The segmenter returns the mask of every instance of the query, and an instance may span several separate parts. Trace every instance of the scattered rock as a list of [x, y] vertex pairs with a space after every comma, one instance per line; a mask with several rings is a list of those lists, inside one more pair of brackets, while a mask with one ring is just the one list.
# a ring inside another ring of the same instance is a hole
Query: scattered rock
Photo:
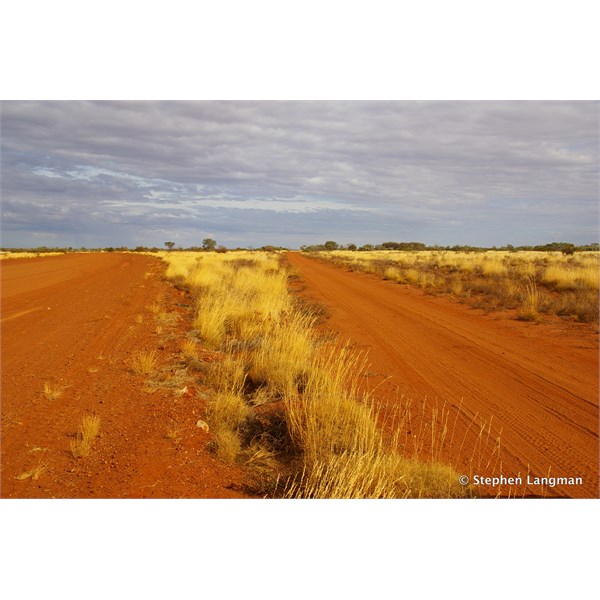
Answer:
[[200, 428], [206, 433], [210, 432], [209, 431], [209, 427], [208, 424], [204, 421], [202, 420], [198, 420], [196, 424], [196, 426]]

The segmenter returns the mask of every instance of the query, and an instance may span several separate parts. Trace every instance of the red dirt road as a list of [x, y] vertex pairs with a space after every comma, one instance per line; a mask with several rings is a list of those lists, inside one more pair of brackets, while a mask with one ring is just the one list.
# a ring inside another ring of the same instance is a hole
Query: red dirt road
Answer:
[[[401, 404], [412, 398], [412, 405], [431, 415], [434, 408], [447, 410], [449, 431], [441, 455], [474, 482], [474, 477], [520, 477], [521, 481], [477, 488], [486, 495], [598, 497], [599, 443], [598, 378], [598, 328], [574, 323], [533, 324], [520, 322], [498, 315], [485, 315], [444, 298], [435, 298], [407, 286], [381, 280], [371, 275], [349, 272], [296, 253], [288, 253], [288, 261], [298, 272], [306, 288], [303, 292], [325, 304], [332, 313], [327, 325], [362, 350], [368, 351], [369, 375], [365, 380], [378, 402]], [[543, 486], [533, 481], [535, 477], [581, 477], [582, 484]], [[492, 451], [498, 436], [500, 440], [500, 462], [496, 461]], [[481, 437], [480, 419], [488, 425]]]
[[[214, 459], [205, 449], [210, 435], [195, 426], [202, 413], [201, 391], [190, 387], [184, 394], [168, 382], [178, 382], [182, 371], [179, 346], [189, 328], [185, 322], [188, 315], [185, 296], [163, 280], [165, 265], [154, 257], [131, 254], [71, 254], [63, 256], [0, 261], [2, 350], [1, 427], [1, 498], [178, 498], [243, 498], [241, 472]], [[101, 420], [100, 433], [89, 456], [74, 459], [70, 448], [82, 416], [95, 413]], [[157, 349], [161, 384], [151, 394], [146, 377], [134, 374], [130, 368], [134, 351]], [[61, 397], [51, 400], [43, 394], [45, 382], [64, 388]], [[38, 478], [25, 475], [38, 466], [43, 467]]]

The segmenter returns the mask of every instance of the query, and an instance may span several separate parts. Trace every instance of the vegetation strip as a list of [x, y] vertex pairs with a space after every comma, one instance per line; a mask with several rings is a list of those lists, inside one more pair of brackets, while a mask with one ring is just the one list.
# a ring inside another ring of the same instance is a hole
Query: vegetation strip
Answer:
[[425, 462], [400, 454], [397, 436], [386, 437], [379, 426], [376, 406], [372, 398], [358, 391], [358, 380], [365, 367], [358, 356], [339, 343], [317, 334], [315, 313], [298, 304], [288, 290], [288, 275], [276, 253], [259, 252], [211, 253], [168, 252], [162, 255], [168, 263], [167, 277], [188, 290], [195, 304], [194, 328], [198, 342], [214, 352], [214, 359], [208, 364], [199, 363], [195, 356], [194, 341], [188, 341], [184, 352], [213, 391], [208, 403], [206, 421], [213, 436], [212, 444], [216, 454], [225, 461], [245, 463], [253, 474], [257, 489], [265, 496], [295, 498], [357, 498], [460, 497], [469, 493], [452, 468], [434, 461]]
[[361, 251], [336, 250], [314, 252], [314, 256], [327, 260], [351, 270], [373, 273], [387, 280], [419, 287], [428, 293], [435, 294], [442, 293], [474, 306], [488, 310], [515, 309], [518, 320], [537, 321], [544, 315], [556, 315], [580, 322], [598, 322], [599, 254], [595, 251], [572, 252], [524, 251], [479, 251], [417, 250], [413, 251], [381, 250]]

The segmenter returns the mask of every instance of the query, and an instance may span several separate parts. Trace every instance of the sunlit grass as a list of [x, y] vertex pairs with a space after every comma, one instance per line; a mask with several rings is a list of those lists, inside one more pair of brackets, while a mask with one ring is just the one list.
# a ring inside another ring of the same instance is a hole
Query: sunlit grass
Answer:
[[491, 310], [504, 309], [516, 309], [517, 317], [537, 320], [545, 314], [567, 316], [582, 321], [597, 321], [600, 260], [599, 252], [579, 252], [569, 257], [559, 252], [523, 251], [502, 251], [462, 252], [441, 250], [437, 251], [374, 251], [362, 252], [340, 251], [318, 253], [319, 257], [345, 266], [352, 270], [359, 270], [376, 274], [387, 280], [417, 286], [431, 293], [446, 294], [465, 302]]
[[[200, 344], [215, 351], [214, 359], [204, 370], [203, 382], [213, 390], [207, 401], [206, 417], [216, 455], [226, 462], [237, 462], [245, 456], [255, 465], [265, 457], [273, 461], [272, 443], [294, 453], [295, 472], [277, 494], [289, 497], [450, 497], [466, 493], [457, 483], [457, 476], [452, 469], [429, 457], [427, 464], [421, 464], [416, 456], [402, 456], [396, 439], [386, 439], [381, 431], [374, 400], [358, 392], [358, 383], [365, 368], [365, 360], [340, 344], [327, 342], [315, 331], [316, 317], [310, 310], [299, 310], [288, 290], [288, 275], [274, 254], [260, 253], [190, 254], [165, 253], [170, 276], [188, 289], [195, 303], [193, 325]], [[259, 439], [271, 440], [265, 445], [256, 440], [258, 423], [256, 409], [276, 403], [281, 414], [277, 431], [264, 430]], [[423, 287], [435, 285], [435, 275], [414, 268], [415, 282]], [[195, 342], [188, 340], [182, 344], [182, 353], [190, 359], [196, 352]], [[387, 275], [406, 277], [406, 271], [395, 266]]]
[[548, 266], [543, 273], [542, 280], [546, 284], [559, 290], [574, 290], [578, 288], [584, 288], [592, 290], [598, 290], [599, 280], [599, 270], [597, 266], [593, 265], [578, 265], [570, 267], [567, 265], [557, 264]]
[[265, 385], [275, 394], [284, 394], [294, 392], [305, 385], [305, 380], [312, 367], [313, 357], [315, 350], [315, 337], [313, 329], [314, 319], [309, 315], [305, 315], [295, 312], [285, 313], [278, 321], [272, 320], [266, 323], [256, 344], [248, 359], [250, 377], [253, 383], [259, 385]]
[[131, 361], [131, 368], [137, 375], [147, 375], [153, 372], [157, 366], [158, 360], [155, 349], [150, 351], [138, 351], [133, 354]]
[[64, 252], [30, 252], [25, 251], [21, 252], [0, 252], [0, 260], [16, 259], [21, 258], [32, 258], [50, 256], [64, 255]]
[[78, 430], [76, 439], [71, 441], [71, 451], [74, 457], [77, 458], [86, 456], [90, 454], [92, 447], [93, 441], [98, 434], [100, 429], [100, 418], [96, 415], [87, 415], [83, 417]]
[[468, 491], [459, 483], [457, 473], [449, 466], [442, 463], [435, 457], [425, 462], [414, 456], [404, 456], [399, 452], [397, 439], [386, 440], [377, 424], [378, 416], [374, 404], [370, 398], [358, 392], [358, 375], [365, 370], [358, 357], [346, 349], [333, 346], [324, 348], [317, 354], [314, 367], [308, 378], [304, 396], [287, 399], [286, 414], [293, 440], [302, 449], [304, 470], [287, 484], [285, 493], [286, 497], [307, 498], [348, 498], [463, 497]]
[[522, 298], [521, 306], [518, 312], [518, 318], [522, 320], [535, 320], [539, 318], [539, 313], [540, 297], [538, 289], [533, 279], [529, 278], [525, 283], [521, 290]]
[[54, 384], [50, 382], [45, 382], [43, 388], [43, 393], [46, 398], [52, 401], [56, 400], [61, 397], [65, 389], [65, 386]]
[[48, 469], [47, 463], [43, 462], [44, 455], [47, 450], [47, 448], [34, 447], [30, 452], [41, 452], [36, 465], [31, 469], [22, 473], [15, 477], [18, 481], [25, 481], [29, 479], [33, 481], [37, 481]]

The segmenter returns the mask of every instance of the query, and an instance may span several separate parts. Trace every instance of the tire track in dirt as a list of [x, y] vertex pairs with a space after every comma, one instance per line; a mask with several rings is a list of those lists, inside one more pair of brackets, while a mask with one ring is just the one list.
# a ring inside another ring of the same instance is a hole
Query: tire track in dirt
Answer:
[[[371, 373], [364, 384], [375, 390], [374, 396], [383, 404], [401, 404], [409, 399], [424, 407], [426, 415], [436, 408], [449, 411], [448, 423], [457, 423], [452, 442], [447, 441], [442, 457], [469, 475], [491, 476], [500, 474], [485, 472], [486, 456], [479, 456], [477, 464], [472, 462], [470, 449], [477, 447], [480, 429], [474, 424], [483, 418], [489, 429], [489, 440], [501, 439], [499, 471], [506, 477], [521, 476], [525, 484], [519, 489], [502, 489], [503, 494], [585, 497], [598, 497], [598, 330], [583, 324], [560, 323], [539, 325], [520, 322], [496, 315], [485, 315], [443, 298], [433, 298], [416, 289], [382, 280], [370, 275], [350, 272], [296, 253], [288, 253], [288, 261], [299, 273], [307, 288], [304, 293], [312, 296], [330, 308], [329, 326], [361, 349], [367, 349]], [[537, 486], [526, 486], [528, 473], [532, 477], [581, 477], [584, 484], [541, 489]], [[463, 447], [461, 456], [455, 456], [461, 443]], [[488, 493], [499, 493], [497, 487]]]
[[[177, 363], [180, 342], [188, 330], [183, 295], [163, 280], [165, 264], [151, 256], [113, 253], [72, 255], [4, 261], [0, 263], [2, 279], [1, 480], [0, 496], [20, 498], [111, 498], [172, 497], [209, 498], [243, 497], [241, 471], [217, 461], [204, 448], [208, 439], [194, 424], [203, 411], [201, 398], [174, 394], [173, 389], [165, 387], [152, 394], [145, 392], [146, 379], [129, 371], [134, 351], [156, 349], [166, 377], [174, 376], [168, 365]], [[96, 413], [101, 419], [100, 435], [90, 455], [76, 460], [70, 452], [70, 441], [83, 414]], [[41, 460], [48, 467], [38, 480], [17, 478]], [[45, 381], [64, 388], [61, 396], [51, 401], [42, 394]], [[154, 315], [148, 308], [153, 303], [169, 319], [158, 334]], [[177, 422], [181, 439], [167, 439], [166, 432], [171, 422]]]

